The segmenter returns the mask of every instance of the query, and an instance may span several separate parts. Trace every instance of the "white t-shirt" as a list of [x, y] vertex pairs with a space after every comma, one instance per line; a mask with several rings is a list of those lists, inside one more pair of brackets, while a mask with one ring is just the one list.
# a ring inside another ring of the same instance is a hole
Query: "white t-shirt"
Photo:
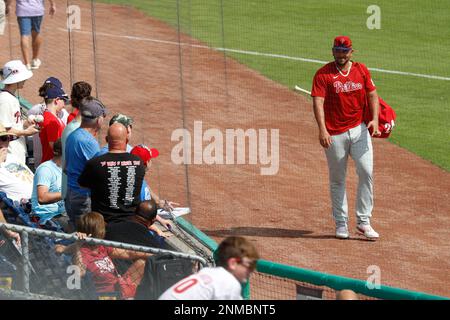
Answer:
[[202, 268], [199, 272], [184, 279], [183, 279], [165, 291], [159, 298], [159, 300], [242, 300], [241, 290], [242, 290], [240, 283], [232, 274], [222, 267], [217, 267], [213, 268]]
[[[23, 122], [21, 116], [20, 104], [18, 99], [10, 93], [5, 91], [0, 91], [0, 123], [6, 128], [13, 128], [19, 130], [23, 130]], [[10, 142], [8, 150], [8, 153], [14, 154], [21, 161], [25, 164], [27, 151], [25, 137], [22, 136], [15, 140]]]
[[29, 168], [25, 164], [20, 162], [15, 155], [7, 153], [6, 161], [0, 164], [0, 191], [5, 192], [9, 198], [15, 201], [19, 201], [23, 198], [30, 199], [32, 195], [33, 185], [33, 174]]

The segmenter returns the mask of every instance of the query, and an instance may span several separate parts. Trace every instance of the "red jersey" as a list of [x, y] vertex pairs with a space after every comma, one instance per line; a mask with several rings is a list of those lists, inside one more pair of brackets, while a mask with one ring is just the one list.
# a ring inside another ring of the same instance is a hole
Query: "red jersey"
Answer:
[[[359, 63], [360, 68], [356, 67], [357, 62], [353, 62], [348, 74], [343, 72], [339, 72], [334, 62], [330, 62], [318, 70], [314, 77], [311, 97], [324, 97], [324, 110], [326, 127], [330, 135], [337, 135], [357, 126], [363, 121], [363, 111], [367, 104], [366, 93], [370, 92], [376, 89], [370, 75], [370, 72], [364, 64]], [[365, 76], [361, 73], [364, 72]]]
[[39, 135], [42, 147], [42, 158], [41, 163], [52, 159], [54, 155], [49, 143], [54, 142], [61, 137], [65, 126], [63, 122], [56, 116], [49, 111], [45, 111], [43, 115], [44, 119], [41, 125], [42, 129], [40, 131]]
[[113, 262], [109, 256], [112, 252], [114, 248], [101, 246], [96, 247], [84, 246], [81, 247], [80, 250], [82, 261], [88, 271], [90, 271], [93, 275], [93, 279], [97, 292], [112, 292], [116, 291], [116, 284], [118, 280], [117, 272], [113, 263]]
[[69, 124], [77, 115], [79, 111], [79, 109], [75, 109], [72, 113], [70, 113], [67, 119], [67, 124]]

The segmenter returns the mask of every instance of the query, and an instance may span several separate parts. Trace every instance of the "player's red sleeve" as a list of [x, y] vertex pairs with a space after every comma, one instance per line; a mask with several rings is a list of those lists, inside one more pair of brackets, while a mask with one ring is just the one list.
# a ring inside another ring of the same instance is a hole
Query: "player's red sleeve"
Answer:
[[370, 71], [368, 69], [364, 64], [361, 64], [362, 69], [365, 74], [365, 87], [367, 92], [371, 92], [377, 89], [371, 77]]
[[315, 76], [314, 76], [312, 89], [311, 94], [312, 97], [321, 97], [325, 98], [326, 94], [326, 83], [324, 78], [324, 74], [318, 72]]

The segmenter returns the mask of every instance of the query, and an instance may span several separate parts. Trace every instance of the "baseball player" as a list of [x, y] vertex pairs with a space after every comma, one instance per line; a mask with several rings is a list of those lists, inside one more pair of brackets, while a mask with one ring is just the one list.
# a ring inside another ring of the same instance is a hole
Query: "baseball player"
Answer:
[[213, 268], [203, 268], [197, 273], [181, 280], [164, 292], [159, 298], [159, 300], [242, 300], [241, 290], [242, 291], [241, 283], [246, 283], [251, 274], [255, 269], [257, 260], [259, 256], [254, 246], [247, 240], [241, 237], [229, 237], [222, 241], [217, 250], [217, 267]]
[[[313, 80], [312, 92], [314, 113], [319, 129], [319, 141], [325, 152], [329, 170], [329, 178], [332, 207], [332, 212], [336, 226], [336, 237], [344, 239], [349, 237], [348, 226], [348, 209], [345, 183], [348, 157], [351, 156], [355, 162], [357, 174], [359, 179], [357, 191], [356, 209], [357, 223], [357, 232], [372, 240], [376, 239], [380, 236], [371, 226], [370, 221], [373, 205], [373, 153], [371, 137], [367, 128], [373, 128], [372, 136], [379, 136], [378, 119], [379, 104], [376, 89], [366, 65], [351, 61], [353, 51], [351, 38], [344, 36], [339, 36], [334, 39], [332, 51], [335, 60], [327, 64], [317, 71]], [[374, 117], [367, 125], [363, 121], [363, 111], [368, 103]]]

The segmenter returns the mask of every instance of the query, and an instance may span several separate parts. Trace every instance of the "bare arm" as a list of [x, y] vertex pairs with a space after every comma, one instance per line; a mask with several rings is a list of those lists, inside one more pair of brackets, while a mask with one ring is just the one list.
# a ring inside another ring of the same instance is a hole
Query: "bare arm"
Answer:
[[39, 132], [39, 131], [34, 125], [30, 126], [26, 129], [24, 130], [20, 130], [12, 128], [6, 128], [7, 132], [13, 133], [14, 134], [20, 137], [23, 136], [30, 136], [35, 134]]
[[[5, 235], [6, 236], [15, 240], [17, 245], [20, 246], [21, 243], [20, 234], [10, 230], [2, 230], [2, 231]], [[3, 223], [8, 223], [5, 218], [1, 209], [0, 210], [0, 222]]]
[[39, 204], [49, 204], [57, 202], [61, 200], [62, 198], [61, 192], [49, 192], [49, 190], [47, 186], [43, 185], [38, 185], [37, 188], [37, 192], [38, 200]]
[[56, 5], [54, 1], [53, 0], [49, 0], [50, 4], [49, 14], [52, 16], [56, 13]]
[[373, 116], [372, 120], [367, 125], [368, 129], [372, 127], [373, 131], [372, 136], [378, 136], [382, 134], [379, 130], [378, 124], [379, 108], [379, 98], [376, 90], [374, 90], [366, 94], [367, 95], [369, 104], [369, 107]]
[[322, 147], [327, 148], [331, 145], [332, 142], [331, 137], [328, 132], [326, 128], [325, 122], [324, 107], [323, 109], [324, 102], [324, 98], [322, 97], [313, 97], [313, 105], [314, 113], [319, 130], [319, 140]]
[[153, 254], [128, 250], [118, 248], [114, 248], [113, 252], [109, 256], [113, 259], [136, 260], [139, 259], [145, 259]]

